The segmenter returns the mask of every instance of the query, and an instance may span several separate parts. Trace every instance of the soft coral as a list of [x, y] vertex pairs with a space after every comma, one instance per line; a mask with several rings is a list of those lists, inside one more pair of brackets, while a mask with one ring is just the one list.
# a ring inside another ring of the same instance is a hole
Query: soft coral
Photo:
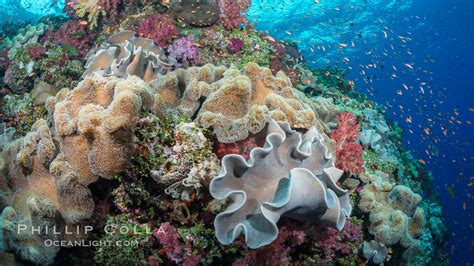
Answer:
[[179, 35], [174, 19], [167, 15], [154, 14], [142, 22], [138, 27], [138, 32], [140, 36], [152, 39], [154, 40], [156, 44], [163, 48], [165, 48], [171, 41], [171, 40]]
[[358, 144], [355, 143], [358, 136], [360, 127], [357, 123], [356, 117], [352, 113], [346, 112], [341, 114], [337, 117], [338, 123], [338, 127], [330, 133], [330, 137], [336, 141], [336, 166], [355, 175], [364, 172], [362, 156], [362, 147]]

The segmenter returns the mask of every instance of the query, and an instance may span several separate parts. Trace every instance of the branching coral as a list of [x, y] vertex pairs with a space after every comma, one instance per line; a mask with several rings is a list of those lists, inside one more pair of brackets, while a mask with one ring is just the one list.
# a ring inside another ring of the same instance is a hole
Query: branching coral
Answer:
[[229, 154], [238, 154], [243, 156], [246, 161], [250, 158], [250, 152], [253, 148], [257, 147], [256, 138], [253, 136], [251, 136], [247, 138], [233, 143], [221, 143], [216, 141], [215, 149], [218, 158], [221, 159], [226, 155]]
[[362, 147], [355, 143], [359, 132], [359, 125], [357, 124], [356, 117], [352, 114], [347, 112], [345, 113], [341, 113], [338, 117], [338, 127], [330, 133], [331, 139], [335, 139], [337, 144], [336, 149], [336, 165], [341, 168], [345, 171], [349, 171], [354, 175], [364, 172], [362, 157]]
[[146, 81], [153, 80], [159, 72], [163, 72], [166, 68], [175, 65], [165, 55], [163, 50], [153, 44], [153, 40], [139, 37], [136, 37], [134, 32], [130, 31], [123, 31], [109, 37], [104, 45], [89, 52], [87, 56], [86, 70], [82, 76], [87, 76], [98, 70], [105, 70], [106, 74], [125, 78], [133, 75], [141, 77]]
[[174, 145], [167, 161], [158, 169], [150, 171], [152, 176], [158, 183], [169, 185], [164, 192], [175, 198], [180, 198], [184, 200], [190, 200], [192, 194], [199, 194], [202, 187], [207, 187], [212, 177], [218, 174], [220, 169], [219, 162], [211, 150], [210, 144], [203, 133], [202, 129], [198, 127], [195, 123], [182, 123], [176, 126], [174, 134], [175, 145]]
[[244, 253], [242, 258], [236, 261], [232, 264], [233, 266], [246, 265], [262, 265], [275, 266], [284, 264], [285, 265], [291, 263], [290, 253], [292, 249], [302, 244], [305, 240], [305, 233], [302, 231], [290, 230], [285, 227], [283, 227], [280, 231], [276, 240], [264, 247], [257, 249], [246, 249]]
[[179, 35], [174, 19], [168, 15], [154, 14], [139, 24], [138, 29], [138, 33], [141, 37], [151, 39], [155, 42], [155, 44], [163, 48], [164, 48], [170, 44], [171, 40]]
[[210, 194], [217, 199], [229, 199], [231, 203], [224, 212], [218, 214], [215, 220], [216, 234], [219, 241], [224, 244], [230, 244], [243, 232], [247, 245], [251, 248], [256, 248], [269, 244], [277, 238], [278, 229], [276, 224], [282, 215], [298, 219], [306, 219], [316, 221], [333, 226], [340, 230], [344, 225], [346, 218], [352, 212], [347, 191], [341, 189], [335, 184], [343, 172], [335, 168], [333, 160], [327, 153], [327, 149], [323, 142], [322, 138], [313, 127], [304, 135], [291, 130], [288, 123], [278, 123], [272, 120], [266, 129], [265, 146], [252, 149], [248, 162], [241, 155], [228, 155], [223, 158], [221, 173], [210, 182]]
[[311, 253], [315, 255], [308, 262], [314, 263], [329, 264], [335, 262], [339, 262], [336, 264], [345, 265], [348, 263], [344, 263], [344, 259], [348, 259], [352, 262], [355, 261], [354, 257], [357, 257], [357, 251], [361, 244], [362, 240], [362, 231], [360, 226], [349, 221], [347, 221], [344, 227], [341, 231], [338, 231], [334, 228], [317, 225], [310, 231], [314, 236], [310, 236], [314, 241], [312, 244], [310, 241], [311, 249]]
[[173, 263], [183, 265], [197, 265], [201, 259], [199, 254], [190, 254], [190, 249], [180, 243], [180, 236], [175, 228], [167, 222], [161, 224], [160, 228], [154, 230], [153, 234], [159, 241], [163, 246], [167, 256]]

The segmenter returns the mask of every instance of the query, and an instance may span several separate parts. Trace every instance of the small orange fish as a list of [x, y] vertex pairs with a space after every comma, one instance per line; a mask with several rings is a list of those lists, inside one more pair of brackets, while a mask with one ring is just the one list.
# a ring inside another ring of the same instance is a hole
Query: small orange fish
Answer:
[[273, 42], [277, 41], [273, 38], [274, 37], [269, 36], [266, 36], [262, 38]]
[[88, 23], [88, 21], [84, 20], [82, 20], [78, 23], [81, 25], [87, 25]]

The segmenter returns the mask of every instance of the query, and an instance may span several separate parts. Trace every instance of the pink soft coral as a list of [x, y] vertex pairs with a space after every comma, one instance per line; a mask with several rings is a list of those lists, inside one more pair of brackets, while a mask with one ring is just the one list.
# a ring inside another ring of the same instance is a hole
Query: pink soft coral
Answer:
[[362, 156], [362, 147], [358, 144], [355, 143], [359, 133], [359, 126], [357, 123], [356, 117], [352, 113], [346, 112], [341, 114], [337, 117], [338, 123], [338, 127], [330, 133], [330, 137], [336, 141], [336, 166], [346, 171], [350, 172], [354, 175], [364, 172]]
[[171, 41], [171, 40], [179, 35], [174, 19], [167, 15], [155, 14], [140, 23], [138, 28], [138, 32], [140, 36], [152, 39], [154, 40], [156, 44], [163, 48], [165, 48]]
[[54, 42], [61, 45], [68, 45], [74, 47], [76, 51], [79, 56], [83, 56], [89, 51], [93, 44], [94, 40], [96, 36], [96, 33], [92, 31], [88, 31], [86, 26], [81, 24], [76, 20], [70, 20], [62, 25], [54, 34]]
[[167, 256], [173, 263], [186, 266], [191, 266], [200, 264], [201, 257], [198, 255], [191, 255], [192, 247], [191, 243], [186, 242], [183, 246], [179, 240], [179, 235], [176, 229], [168, 222], [161, 224], [160, 228], [154, 230], [153, 234], [159, 241], [163, 246], [164, 251]]
[[248, 5], [245, 1], [227, 0], [221, 0], [219, 2], [221, 13], [221, 24], [227, 29], [233, 29], [240, 28], [240, 26], [245, 20], [244, 16], [241, 14], [248, 9]]
[[182, 67], [199, 64], [199, 51], [198, 47], [194, 43], [194, 35], [189, 35], [189, 36], [178, 39], [173, 44], [168, 47], [168, 50], [170, 57], [174, 58], [177, 62], [178, 67]]

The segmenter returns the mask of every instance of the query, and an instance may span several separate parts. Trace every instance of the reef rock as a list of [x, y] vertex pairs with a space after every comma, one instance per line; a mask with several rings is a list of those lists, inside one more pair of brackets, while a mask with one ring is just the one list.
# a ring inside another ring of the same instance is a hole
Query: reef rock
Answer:
[[29, 93], [31, 98], [35, 104], [36, 106], [44, 105], [48, 97], [54, 97], [59, 90], [55, 87], [43, 81], [42, 81], [35, 85], [35, 87]]
[[83, 75], [83, 77], [91, 75], [95, 70], [104, 70], [107, 75], [113, 75], [119, 77], [126, 78], [133, 75], [141, 77], [144, 81], [149, 81], [154, 79], [158, 73], [163, 73], [165, 69], [174, 65], [173, 61], [167, 58], [162, 48], [155, 45], [153, 40], [136, 36], [135, 32], [131, 31], [122, 31], [111, 36], [107, 39], [106, 43], [99, 47], [90, 51], [86, 56], [87, 62], [85, 66], [86, 70]]
[[230, 203], [226, 210], [217, 215], [214, 223], [218, 240], [224, 244], [230, 244], [243, 232], [247, 245], [251, 248], [256, 248], [269, 244], [278, 237], [278, 228], [276, 224], [282, 215], [298, 219], [316, 221], [335, 227], [340, 230], [344, 227], [346, 217], [350, 215], [352, 209], [347, 191], [338, 187], [336, 183], [342, 174], [342, 171], [334, 167], [334, 160], [329, 154], [321, 135], [317, 131], [315, 127], [311, 127], [304, 135], [292, 130], [288, 122], [282, 123], [271, 120], [265, 131], [265, 143], [263, 147], [253, 148], [250, 153], [250, 159], [246, 161], [243, 156], [235, 154], [223, 156], [221, 173], [211, 181], [210, 192], [213, 197], [220, 200], [229, 199]]
[[220, 12], [219, 8], [218, 1], [212, 0], [173, 0], [168, 2], [169, 7], [178, 19], [188, 24], [195, 26], [201, 27], [206, 26], [210, 26], [217, 22], [219, 18]]

